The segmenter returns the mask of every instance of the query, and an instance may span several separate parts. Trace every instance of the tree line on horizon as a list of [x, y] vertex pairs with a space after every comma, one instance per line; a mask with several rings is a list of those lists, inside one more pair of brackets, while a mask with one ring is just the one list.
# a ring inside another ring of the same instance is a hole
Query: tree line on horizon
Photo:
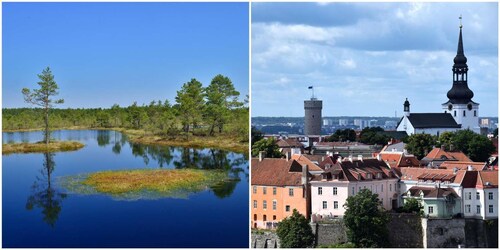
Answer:
[[50, 129], [57, 129], [73, 127], [96, 128], [120, 128], [144, 130], [153, 134], [162, 136], [195, 135], [202, 136], [227, 135], [236, 137], [243, 142], [248, 141], [248, 124], [249, 110], [247, 106], [247, 98], [242, 102], [238, 100], [240, 94], [236, 89], [229, 78], [220, 74], [214, 77], [207, 87], [203, 87], [201, 82], [194, 78], [184, 84], [177, 92], [174, 105], [167, 100], [152, 101], [148, 104], [139, 105], [135, 102], [125, 108], [116, 104], [109, 108], [52, 108], [53, 104], [62, 103], [59, 101], [47, 104], [42, 102], [37, 104], [32, 102], [35, 93], [47, 94], [47, 86], [49, 86], [52, 92], [48, 97], [56, 96], [58, 89], [51, 71], [48, 67], [39, 76], [40, 80], [40, 89], [29, 90], [24, 87], [23, 92], [27, 103], [35, 104], [42, 108], [2, 108], [2, 130], [47, 129], [50, 123]]

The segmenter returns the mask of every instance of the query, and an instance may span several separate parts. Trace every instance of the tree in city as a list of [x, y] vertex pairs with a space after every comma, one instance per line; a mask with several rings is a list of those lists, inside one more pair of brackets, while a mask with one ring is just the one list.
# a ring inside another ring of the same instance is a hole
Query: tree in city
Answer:
[[438, 139], [437, 144], [436, 146], [443, 147], [447, 150], [452, 151], [455, 149], [454, 143], [454, 139], [455, 133], [447, 131], [446, 131], [442, 133], [441, 134]]
[[366, 144], [371, 144], [386, 145], [390, 138], [389, 136], [383, 134], [384, 130], [380, 127], [367, 127], [362, 130], [360, 134], [360, 138], [359, 141]]
[[429, 153], [432, 149], [435, 144], [436, 146], [436, 141], [434, 137], [428, 134], [413, 134], [409, 136], [405, 147], [409, 153], [415, 155], [419, 160], [421, 159]]
[[252, 145], [256, 144], [254, 143], [264, 138], [263, 135], [263, 133], [255, 127], [253, 125], [251, 128], [251, 145]]
[[264, 151], [265, 153], [265, 157], [272, 158], [280, 158], [282, 157], [282, 153], [280, 151], [275, 139], [273, 138], [265, 139], [265, 138], [260, 140], [253, 144], [251, 152], [254, 157], [259, 155], [259, 152]]
[[222, 133], [223, 128], [229, 118], [230, 112], [233, 108], [242, 106], [242, 103], [238, 101], [239, 92], [235, 90], [234, 86], [229, 78], [225, 76], [219, 74], [213, 78], [209, 86], [204, 89], [204, 94], [206, 98], [205, 111], [205, 118], [209, 122], [210, 126], [209, 135], [214, 135], [214, 129], [217, 128], [219, 133]]
[[200, 82], [193, 78], [182, 86], [181, 90], [177, 91], [177, 95], [175, 99], [177, 103], [178, 114], [183, 126], [183, 130], [186, 134], [189, 133], [191, 127], [195, 127], [200, 121], [202, 116], [202, 109], [204, 105], [203, 90], [201, 82]]
[[407, 198], [402, 208], [403, 212], [410, 213], [424, 214], [423, 213], [422, 208], [423, 208], [419, 201], [415, 198], [409, 198], [408, 200]]
[[485, 136], [475, 133], [470, 130], [461, 130], [454, 132], [453, 138], [455, 149], [462, 152], [467, 155], [470, 159], [474, 161], [483, 162], [487, 160], [496, 149], [492, 142]]
[[388, 231], [387, 224], [389, 220], [388, 216], [382, 207], [377, 194], [373, 194], [369, 189], [363, 189], [358, 194], [348, 197], [344, 205], [345, 211], [343, 218], [347, 231], [348, 240], [359, 248], [384, 247], [388, 247]]
[[281, 248], [305, 248], [312, 247], [314, 243], [314, 235], [307, 219], [294, 208], [292, 215], [282, 220], [278, 225], [276, 232], [280, 240]]
[[343, 142], [348, 141], [352, 141], [350, 142], [356, 141], [356, 133], [354, 130], [350, 129], [346, 129], [342, 130], [336, 130], [334, 134], [333, 134], [325, 140], [332, 142], [340, 141]]
[[41, 87], [38, 89], [29, 90], [28, 88], [23, 88], [22, 93], [24, 97], [25, 102], [32, 104], [36, 106], [42, 107], [44, 114], [44, 123], [45, 127], [44, 134], [44, 140], [47, 145], [50, 141], [49, 118], [49, 112], [52, 107], [56, 104], [60, 104], [65, 103], [63, 99], [54, 100], [53, 97], [59, 95], [58, 90], [59, 88], [54, 79], [54, 76], [51, 71], [49, 67], [45, 68], [40, 75], [39, 73], [38, 76], [39, 80], [38, 85]]

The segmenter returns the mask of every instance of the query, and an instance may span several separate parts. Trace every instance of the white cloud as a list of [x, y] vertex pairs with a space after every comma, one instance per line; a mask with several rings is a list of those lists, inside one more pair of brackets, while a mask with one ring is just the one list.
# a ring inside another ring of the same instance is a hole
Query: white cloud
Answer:
[[[416, 112], [441, 112], [441, 104], [447, 100], [446, 93], [452, 86], [452, 68], [458, 36], [458, 15], [456, 9], [450, 9], [446, 3], [417, 4], [399, 4], [396, 9], [389, 4], [381, 6], [368, 4], [366, 8], [380, 14], [371, 18], [361, 18], [353, 24], [327, 27], [317, 27], [305, 24], [283, 24], [278, 22], [253, 24], [252, 45], [252, 111], [254, 116], [303, 116], [302, 100], [308, 98], [307, 86], [314, 85], [316, 95], [324, 101], [324, 115], [393, 115], [395, 110], [401, 111], [404, 98], [408, 97], [412, 103], [412, 110]], [[488, 8], [481, 5], [477, 8], [467, 8], [468, 29], [464, 29], [464, 44], [469, 67], [469, 85], [475, 94], [474, 101], [481, 103], [482, 114], [497, 115], [498, 89], [497, 54], [497, 15], [488, 11], [478, 16], [473, 15]], [[354, 5], [364, 7], [363, 2]]]

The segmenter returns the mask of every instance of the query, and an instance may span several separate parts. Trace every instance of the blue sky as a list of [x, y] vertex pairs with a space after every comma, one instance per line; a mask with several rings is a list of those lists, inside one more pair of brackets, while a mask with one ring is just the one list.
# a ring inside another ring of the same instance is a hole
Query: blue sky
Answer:
[[442, 112], [441, 104], [447, 101], [446, 93], [452, 86], [452, 67], [457, 48], [459, 28], [459, 14], [463, 15], [463, 34], [465, 54], [468, 58], [469, 74], [469, 87], [474, 93], [474, 101], [480, 103], [479, 116], [498, 116], [498, 3], [252, 3], [252, 116], [304, 116], [303, 100], [309, 98], [311, 94], [307, 87], [314, 84], [316, 97], [323, 100], [323, 116], [394, 116], [396, 110], [399, 117], [403, 114], [403, 103], [406, 97], [410, 100], [412, 112]]
[[149, 104], [152, 100], [168, 100], [174, 104], [176, 92], [183, 84], [194, 77], [207, 86], [215, 75], [222, 74], [231, 78], [234, 85], [241, 94], [241, 101], [248, 93], [249, 71], [249, 52], [248, 3], [3, 3], [3, 76], [2, 83], [3, 96], [2, 107], [26, 107], [21, 92], [22, 87], [37, 88], [38, 75], [45, 67], [50, 66], [60, 89], [60, 97], [65, 99], [65, 104], [58, 107], [110, 107], [115, 103], [126, 107], [134, 102]]

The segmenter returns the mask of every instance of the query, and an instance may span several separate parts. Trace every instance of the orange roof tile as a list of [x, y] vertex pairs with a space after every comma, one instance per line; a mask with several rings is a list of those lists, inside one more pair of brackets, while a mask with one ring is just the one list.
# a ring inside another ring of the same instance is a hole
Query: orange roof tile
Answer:
[[254, 185], [281, 186], [298, 186], [302, 185], [302, 165], [294, 160], [290, 160], [274, 158], [265, 158], [261, 160], [254, 158], [251, 163], [251, 184]]
[[472, 166], [473, 170], [481, 170], [484, 168], [485, 164], [484, 162], [480, 162], [464, 161], [444, 161], [440, 166], [440, 168], [450, 169], [457, 168], [461, 170], [467, 170], [468, 166]]
[[308, 165], [308, 170], [311, 171], [323, 171], [323, 169], [321, 168], [306, 157], [303, 155], [299, 154], [295, 154], [293, 155], [292, 155], [291, 159], [295, 160], [301, 164], [302, 165]]

